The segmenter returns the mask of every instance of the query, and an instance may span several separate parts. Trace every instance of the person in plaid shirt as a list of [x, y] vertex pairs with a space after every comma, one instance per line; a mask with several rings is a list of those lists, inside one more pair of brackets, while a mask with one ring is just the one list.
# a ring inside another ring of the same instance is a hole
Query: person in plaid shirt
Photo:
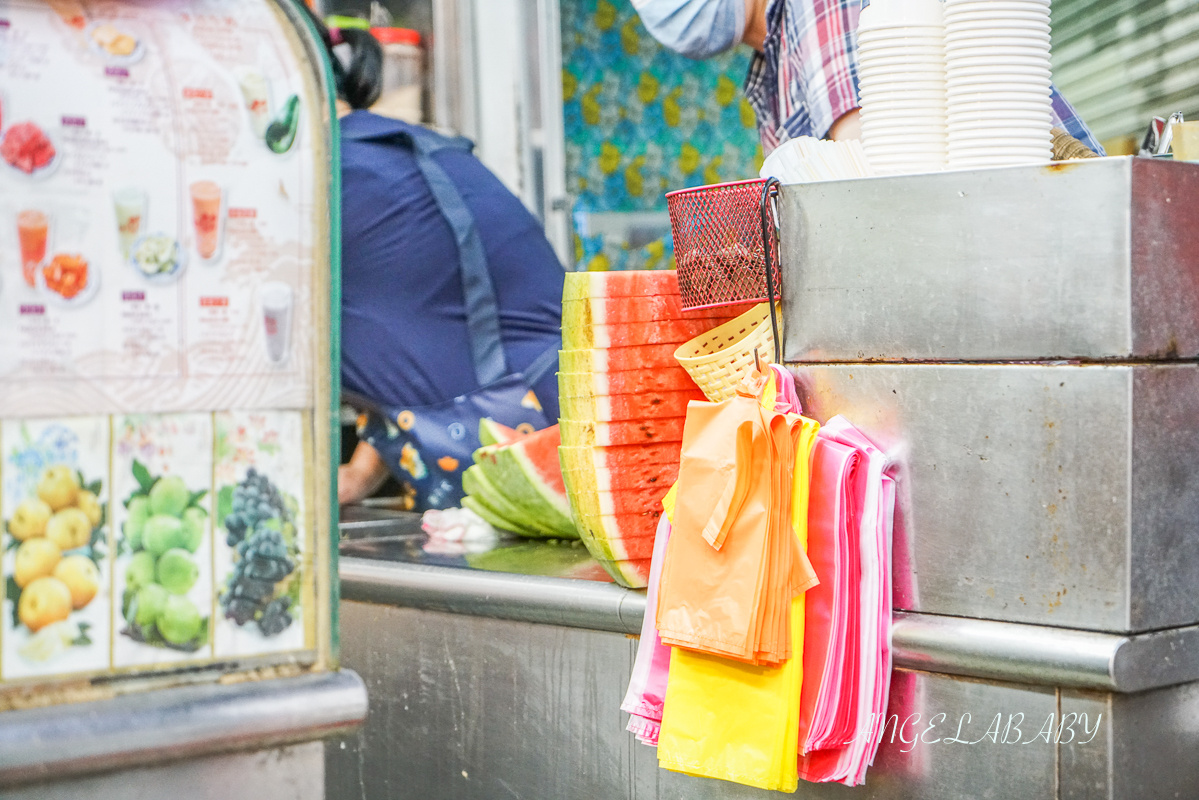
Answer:
[[[858, 119], [857, 29], [862, 0], [633, 0], [633, 5], [652, 36], [668, 48], [692, 58], [707, 58], [743, 42], [756, 50], [744, 88], [746, 97], [756, 112], [760, 138], [767, 154], [785, 140], [802, 136], [837, 139], [861, 137]], [[1101, 156], [1104, 150], [1077, 113], [1054, 86], [1052, 96], [1055, 124]]]

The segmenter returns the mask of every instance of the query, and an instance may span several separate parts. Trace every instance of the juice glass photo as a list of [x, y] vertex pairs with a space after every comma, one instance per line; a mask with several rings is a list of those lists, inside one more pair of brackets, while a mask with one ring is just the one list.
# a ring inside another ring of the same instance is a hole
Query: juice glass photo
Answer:
[[49, 227], [49, 220], [47, 214], [41, 210], [28, 209], [20, 212], [17, 216], [17, 226], [21, 258], [22, 271], [25, 282], [29, 287], [35, 287], [37, 268], [46, 258]]
[[212, 259], [218, 250], [221, 229], [220, 220], [222, 209], [222, 192], [219, 184], [205, 180], [192, 183], [190, 187], [197, 252], [205, 260]]
[[261, 72], [251, 69], [247, 69], [240, 75], [239, 84], [245, 107], [249, 115], [251, 127], [256, 137], [260, 140], [264, 139], [267, 128], [271, 120], [270, 110], [269, 89], [266, 79]]
[[147, 198], [145, 192], [128, 186], [114, 193], [114, 206], [117, 219], [119, 246], [123, 257], [127, 259], [135, 241], [143, 229], [147, 211]]
[[293, 301], [293, 289], [285, 283], [273, 281], [262, 284], [259, 290], [259, 299], [263, 314], [265, 347], [268, 360], [276, 366], [286, 361], [289, 343]]

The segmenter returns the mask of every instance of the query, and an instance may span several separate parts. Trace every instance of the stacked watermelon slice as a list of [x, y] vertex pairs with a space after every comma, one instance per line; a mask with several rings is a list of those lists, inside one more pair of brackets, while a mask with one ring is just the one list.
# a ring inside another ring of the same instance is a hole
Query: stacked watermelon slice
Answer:
[[737, 315], [730, 311], [683, 313], [675, 271], [573, 272], [566, 276], [563, 305], [563, 347], [559, 363], [561, 465], [575, 524], [590, 552], [620, 584], [634, 588], [645, 587], [662, 498], [677, 478], [684, 420], [688, 402], [706, 398], [673, 356], [679, 345]]
[[578, 539], [579, 535], [572, 520], [557, 454], [560, 442], [558, 425], [534, 432], [520, 432], [485, 418], [480, 421], [479, 437], [483, 446], [473, 454], [474, 464], [463, 473], [463, 507], [470, 509], [497, 528], [529, 537]]

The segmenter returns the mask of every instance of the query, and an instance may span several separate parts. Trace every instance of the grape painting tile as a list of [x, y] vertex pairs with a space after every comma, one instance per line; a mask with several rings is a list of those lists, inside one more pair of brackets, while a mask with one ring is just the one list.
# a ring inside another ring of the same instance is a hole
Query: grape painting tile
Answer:
[[115, 668], [148, 667], [211, 658], [211, 619], [213, 604], [211, 506], [213, 434], [211, 414], [120, 415], [113, 419], [113, 515], [117, 557], [113, 615]]
[[219, 598], [215, 628], [216, 656], [223, 658], [299, 650], [306, 648], [306, 614], [314, 606], [306, 597], [306, 561], [310, 555], [304, 539], [310, 525], [305, 517], [304, 416], [299, 412], [222, 412], [215, 414], [216, 440], [216, 563]]
[[0, 672], [5, 680], [105, 671], [110, 667], [111, 560], [108, 534], [110, 425], [107, 416], [48, 420], [5, 421], [0, 428], [0, 447], [3, 451], [0, 514], [4, 521], [2, 565], [5, 595], [0, 636]]

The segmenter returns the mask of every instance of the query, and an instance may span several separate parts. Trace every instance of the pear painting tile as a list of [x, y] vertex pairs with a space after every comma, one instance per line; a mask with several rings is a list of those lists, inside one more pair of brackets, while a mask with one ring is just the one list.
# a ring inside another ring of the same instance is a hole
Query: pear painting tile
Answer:
[[0, 673], [6, 681], [61, 675], [107, 671], [110, 665], [111, 562], [108, 535], [110, 426], [107, 416], [48, 420], [5, 421], [0, 428], [0, 484], [0, 517], [4, 519], [2, 564], [5, 595], [0, 633]]
[[306, 648], [307, 614], [311, 614], [313, 603], [307, 598], [305, 561], [311, 553], [304, 540], [309, 526], [305, 513], [304, 416], [299, 412], [221, 412], [216, 414], [215, 476], [217, 489], [215, 526], [218, 604], [215, 638], [216, 655], [221, 658], [300, 650]]
[[114, 667], [151, 667], [210, 658], [213, 597], [212, 570], [211, 501], [213, 431], [211, 414], [120, 415], [113, 419], [113, 492], [117, 558], [113, 613], [114, 637]]

